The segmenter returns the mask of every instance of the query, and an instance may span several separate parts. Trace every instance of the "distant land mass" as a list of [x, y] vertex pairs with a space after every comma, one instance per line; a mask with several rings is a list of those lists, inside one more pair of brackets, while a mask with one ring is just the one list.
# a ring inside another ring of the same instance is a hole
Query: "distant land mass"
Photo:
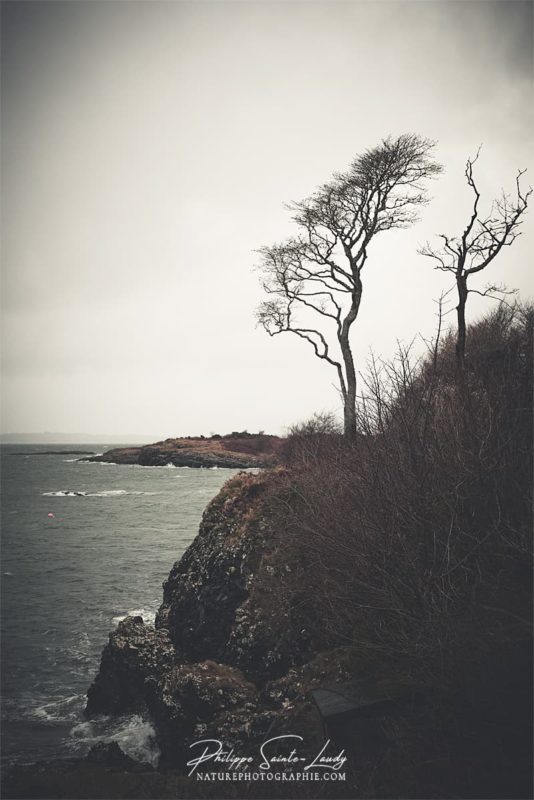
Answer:
[[262, 433], [254, 434], [244, 431], [223, 435], [216, 434], [209, 437], [195, 437], [169, 438], [149, 445], [124, 447], [109, 450], [101, 455], [90, 456], [79, 460], [131, 465], [136, 464], [143, 466], [163, 466], [170, 465], [179, 467], [244, 469], [249, 468], [274, 466], [278, 463], [280, 447], [284, 440], [279, 437]]

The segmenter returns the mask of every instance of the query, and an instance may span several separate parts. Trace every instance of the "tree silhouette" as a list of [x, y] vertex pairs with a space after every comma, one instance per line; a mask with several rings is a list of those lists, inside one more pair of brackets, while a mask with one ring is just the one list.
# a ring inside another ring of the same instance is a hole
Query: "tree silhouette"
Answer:
[[464, 371], [467, 332], [466, 323], [466, 308], [468, 296], [472, 292], [485, 296], [509, 293], [504, 287], [496, 284], [490, 284], [482, 291], [468, 288], [468, 278], [484, 270], [498, 255], [504, 246], [511, 246], [520, 233], [519, 228], [523, 221], [521, 217], [526, 210], [532, 189], [523, 193], [520, 184], [521, 178], [526, 170], [519, 170], [516, 177], [516, 187], [514, 199], [502, 192], [501, 196], [493, 202], [489, 214], [481, 216], [479, 211], [480, 193], [474, 178], [473, 168], [479, 157], [480, 147], [475, 159], [467, 159], [465, 173], [466, 180], [474, 195], [471, 215], [462, 234], [458, 236], [439, 234], [443, 242], [441, 247], [434, 248], [428, 243], [419, 252], [433, 260], [436, 269], [454, 274], [458, 293], [456, 355], [459, 368]]
[[439, 174], [441, 167], [432, 159], [433, 142], [414, 134], [404, 134], [395, 139], [388, 138], [357, 157], [346, 172], [334, 174], [333, 178], [304, 201], [289, 205], [298, 233], [284, 242], [260, 249], [263, 288], [270, 297], [258, 307], [257, 320], [271, 336], [289, 332], [308, 342], [316, 355], [336, 369], [343, 403], [345, 435], [352, 436], [356, 431], [356, 373], [350, 340], [351, 328], [358, 315], [363, 291], [362, 272], [367, 262], [369, 246], [376, 235], [390, 229], [407, 227], [416, 220], [418, 207], [426, 202], [425, 180]]

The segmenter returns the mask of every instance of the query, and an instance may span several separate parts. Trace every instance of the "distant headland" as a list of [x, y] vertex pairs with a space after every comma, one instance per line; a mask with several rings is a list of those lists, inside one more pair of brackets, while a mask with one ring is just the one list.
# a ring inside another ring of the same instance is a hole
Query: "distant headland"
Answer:
[[256, 434], [245, 431], [235, 431], [230, 434], [194, 437], [170, 438], [148, 445], [110, 449], [101, 455], [91, 456], [80, 460], [84, 461], [146, 466], [163, 466], [170, 465], [178, 467], [205, 468], [226, 468], [239, 469], [268, 467], [278, 464], [278, 452], [283, 438], [261, 432]]

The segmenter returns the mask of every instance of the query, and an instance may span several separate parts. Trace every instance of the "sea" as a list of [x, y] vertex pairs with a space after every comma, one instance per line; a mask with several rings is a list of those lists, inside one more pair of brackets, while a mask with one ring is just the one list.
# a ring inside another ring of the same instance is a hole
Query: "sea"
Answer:
[[97, 673], [101, 652], [117, 623], [127, 615], [140, 615], [151, 625], [162, 599], [162, 585], [172, 566], [195, 537], [204, 507], [236, 470], [130, 466], [84, 462], [65, 451], [81, 450], [103, 452], [109, 445], [80, 445], [4, 445], [0, 446], [2, 509], [1, 592], [1, 678], [2, 762], [23, 763], [83, 755], [98, 741], [117, 741], [130, 756], [156, 764], [158, 752], [150, 722], [138, 716], [88, 721], [83, 717], [87, 689]]

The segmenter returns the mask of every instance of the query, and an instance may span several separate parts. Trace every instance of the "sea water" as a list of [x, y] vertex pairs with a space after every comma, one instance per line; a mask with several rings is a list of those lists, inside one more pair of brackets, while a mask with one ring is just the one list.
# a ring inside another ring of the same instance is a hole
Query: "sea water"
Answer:
[[98, 740], [116, 740], [131, 756], [155, 763], [158, 755], [150, 722], [137, 716], [89, 721], [83, 719], [86, 692], [98, 669], [101, 652], [113, 627], [127, 615], [140, 615], [151, 625], [162, 598], [162, 584], [171, 568], [195, 536], [204, 507], [236, 470], [130, 466], [82, 462], [67, 453], [45, 455], [43, 451], [94, 450], [95, 445], [4, 445], [0, 448], [2, 472], [2, 553], [1, 564], [2, 684], [2, 759], [7, 762], [24, 762], [83, 754]]

